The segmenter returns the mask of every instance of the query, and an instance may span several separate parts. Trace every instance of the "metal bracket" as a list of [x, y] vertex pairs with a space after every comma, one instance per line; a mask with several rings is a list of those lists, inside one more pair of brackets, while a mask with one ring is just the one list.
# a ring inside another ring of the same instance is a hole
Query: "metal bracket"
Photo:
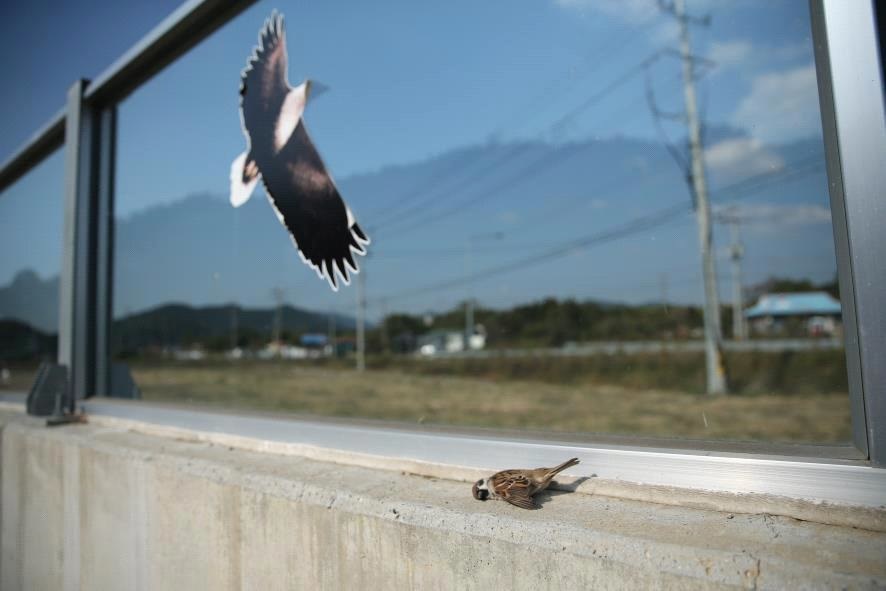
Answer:
[[141, 392], [132, 376], [128, 365], [124, 363], [111, 363], [110, 389], [104, 394], [110, 398], [133, 399], [142, 399]]
[[[72, 398], [68, 367], [56, 363], [44, 362], [39, 368], [26, 400], [26, 408], [29, 415], [40, 417], [47, 417], [47, 426], [54, 426], [85, 422], [85, 415], [76, 408], [76, 403]], [[141, 399], [141, 392], [131, 375], [128, 365], [121, 363], [113, 363], [111, 370], [109, 397], [125, 399]]]
[[82, 413], [70, 412], [69, 409], [73, 408], [70, 391], [70, 386], [67, 366], [47, 362], [42, 364], [38, 370], [34, 383], [28, 395], [26, 406], [29, 415], [43, 417], [47, 417], [47, 426], [53, 426], [80, 422], [84, 422], [85, 418]]

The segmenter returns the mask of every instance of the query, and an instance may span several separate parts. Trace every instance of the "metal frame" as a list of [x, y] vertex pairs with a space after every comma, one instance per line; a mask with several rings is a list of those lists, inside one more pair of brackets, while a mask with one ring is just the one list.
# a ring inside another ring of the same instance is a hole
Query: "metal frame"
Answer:
[[256, 1], [191, 0], [172, 13], [93, 82], [78, 80], [69, 90], [66, 108], [58, 114], [0, 168], [0, 191], [4, 190], [64, 143], [66, 151], [65, 162], [64, 231], [60, 288], [59, 345], [58, 363], [68, 369], [70, 405], [90, 395], [111, 395], [110, 333], [112, 306], [114, 180], [116, 156], [116, 105], [152, 76]]
[[94, 209], [95, 219], [95, 241], [96, 249], [94, 255], [93, 274], [95, 302], [92, 349], [94, 353], [94, 376], [93, 391], [97, 394], [112, 395], [111, 362], [111, 335], [113, 300], [114, 232], [114, 224], [117, 111], [116, 106], [109, 106], [101, 109], [97, 116], [98, 140], [96, 169], [97, 185], [95, 189], [97, 198]]
[[582, 462], [568, 472], [571, 476], [667, 487], [739, 494], [759, 494], [843, 505], [879, 508], [886, 505], [886, 470], [870, 467], [867, 462], [792, 455], [738, 452], [711, 453], [693, 449], [664, 446], [652, 448], [631, 444], [627, 441], [577, 442], [557, 434], [546, 434], [542, 437], [487, 429], [422, 428], [387, 422], [363, 420], [328, 420], [305, 417], [256, 413], [248, 415], [237, 412], [138, 402], [93, 399], [83, 404], [87, 414], [136, 421], [142, 424], [194, 433], [211, 440], [213, 436], [221, 436], [220, 445], [241, 438], [261, 442], [261, 448], [273, 449], [274, 444], [326, 449], [360, 457], [391, 458], [437, 465], [489, 470], [506, 466], [531, 466], [555, 464], [569, 457], [578, 457]]
[[[803, 454], [792, 454], [790, 446], [754, 445], [733, 452], [721, 443], [605, 443], [608, 438], [559, 440], [554, 436], [534, 438], [511, 434], [487, 435], [455, 429], [407, 429], [362, 422], [231, 416], [209, 411], [192, 411], [142, 403], [119, 406], [96, 398], [85, 403], [88, 412], [165, 425], [331, 448], [356, 453], [370, 453], [468, 467], [540, 464], [570, 453], [586, 460], [577, 474], [660, 485], [732, 492], [755, 492], [870, 506], [886, 505], [886, 471], [875, 467], [886, 465], [886, 363], [886, 313], [881, 304], [886, 291], [886, 268], [881, 259], [886, 250], [886, 211], [882, 203], [882, 187], [886, 187], [886, 131], [874, 3], [870, 1], [810, 0], [811, 14], [843, 310], [855, 449], [844, 448], [846, 460], [833, 459], [841, 450], [805, 446]], [[0, 192], [66, 141], [65, 250], [61, 288], [60, 362], [70, 364], [76, 397], [109, 393], [108, 329], [110, 325], [116, 104], [150, 77], [254, 1], [191, 0], [176, 11], [91, 84], [79, 81], [70, 91], [67, 110], [59, 114], [0, 168]]]
[[[237, 15], [253, 4], [257, 0], [189, 0], [178, 8], [94, 80], [85, 91], [85, 102], [91, 106], [116, 105], [141, 85]], [[65, 143], [66, 109], [62, 109], [27, 141], [23, 146], [0, 167], [0, 193]]]
[[78, 139], [66, 151], [62, 268], [60, 286], [59, 342], [58, 363], [69, 369], [70, 398], [68, 411], [72, 412], [75, 401], [91, 394], [107, 394], [110, 382], [109, 357], [109, 333], [111, 318], [111, 289], [112, 283], [114, 176], [116, 137], [116, 107], [89, 107], [84, 99], [88, 82], [80, 79], [69, 90], [65, 136]]
[[86, 82], [80, 79], [69, 89], [65, 122], [65, 136], [68, 140], [65, 152], [65, 181], [62, 255], [60, 279], [58, 343], [58, 363], [67, 369], [69, 384], [77, 384], [77, 379], [85, 380], [85, 372], [77, 371], [87, 366], [86, 309], [85, 305], [88, 300], [84, 274], [87, 270], [88, 245], [86, 239], [90, 226], [87, 203], [83, 199], [90, 187], [84, 186], [89, 175], [90, 155], [86, 147], [90, 145], [90, 122], [88, 112], [83, 108], [82, 97]]
[[66, 115], [67, 111], [64, 107], [28, 140], [23, 144], [15, 154], [5, 161], [0, 169], [0, 192], [5, 190], [64, 144], [65, 138]]
[[886, 210], [883, 191], [886, 184], [886, 121], [875, 3], [868, 1], [813, 0], [811, 6], [821, 105], [841, 294], [844, 318], [854, 444], [868, 453], [873, 465], [886, 466], [886, 310], [883, 305], [886, 288], [886, 265], [882, 259], [886, 250]]

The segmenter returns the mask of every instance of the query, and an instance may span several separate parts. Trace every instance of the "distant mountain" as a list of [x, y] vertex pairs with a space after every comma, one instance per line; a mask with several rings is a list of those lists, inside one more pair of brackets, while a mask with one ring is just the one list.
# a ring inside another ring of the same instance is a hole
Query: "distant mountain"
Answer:
[[0, 319], [13, 319], [21, 321], [43, 332], [52, 333], [56, 332], [58, 323], [59, 302], [58, 295], [59, 285], [58, 278], [54, 277], [44, 280], [39, 277], [34, 271], [27, 269], [17, 273], [10, 284], [4, 287], [0, 287]]
[[[148, 347], [163, 347], [186, 346], [197, 343], [223, 349], [230, 347], [234, 339], [241, 345], [261, 346], [270, 340], [277, 311], [273, 309], [244, 309], [234, 306], [193, 307], [182, 304], [169, 304], [114, 321], [112, 333], [113, 349], [118, 352], [131, 352]], [[281, 310], [281, 332], [289, 341], [296, 341], [298, 336], [305, 333], [326, 333], [329, 327], [329, 315], [285, 306]], [[334, 315], [336, 330], [340, 332], [353, 332], [356, 323], [351, 316]]]
[[[131, 352], [145, 348], [185, 346], [198, 343], [219, 348], [228, 348], [235, 337], [240, 345], [260, 346], [269, 341], [272, 335], [277, 309], [242, 309], [236, 306], [193, 307], [182, 304], [170, 304], [115, 320], [112, 331], [112, 346], [115, 352]], [[0, 360], [15, 360], [53, 357], [56, 351], [56, 325], [44, 330], [34, 328], [29, 322], [18, 319], [0, 319]], [[304, 333], [326, 333], [330, 325], [330, 315], [283, 305], [280, 311], [282, 336], [293, 343]], [[338, 334], [355, 331], [355, 320], [351, 316], [336, 314], [332, 316]], [[19, 287], [34, 287], [38, 285], [27, 280], [13, 284]]]
[[[402, 297], [398, 295], [464, 275], [467, 264], [476, 272], [540, 252], [567, 241], [607, 231], [629, 220], [680, 202], [688, 203], [684, 228], [675, 224], [594, 249], [579, 249], [489, 280], [473, 282], [473, 296], [486, 306], [505, 308], [546, 297], [594, 298], [637, 303], [658, 299], [662, 274], [675, 274], [668, 287], [674, 301], [698, 302], [701, 292], [694, 263], [698, 255], [685, 180], [663, 146], [651, 140], [616, 137], [561, 143], [538, 141], [493, 142], [456, 149], [430, 158], [339, 179], [337, 183], [372, 241], [369, 258], [363, 260], [371, 318], [398, 311], [417, 313], [447, 309], [466, 296], [465, 287], [423, 291], [420, 296]], [[354, 287], [334, 293], [303, 264], [259, 187], [251, 200], [237, 210], [230, 206], [225, 195], [197, 194], [135, 213], [116, 222], [114, 308], [115, 318], [132, 317], [170, 302], [217, 307], [228, 301], [247, 308], [272, 308], [275, 288], [284, 290], [284, 301], [295, 307], [355, 315]], [[755, 183], [721, 195], [719, 190], [745, 178], [822, 156], [821, 140], [814, 137], [786, 145], [764, 146], [727, 127], [712, 127], [708, 134], [711, 195], [715, 206], [737, 197], [780, 220], [779, 232], [747, 229], [745, 275], [748, 284], [775, 275], [821, 280], [833, 275], [833, 245], [820, 226], [787, 225], [791, 212], [814, 213], [828, 209], [827, 185], [823, 169], [792, 176], [789, 184]], [[46, 331], [54, 331], [58, 316], [57, 278], [43, 280], [25, 270], [0, 292], [0, 318], [17, 318]], [[716, 228], [717, 252], [728, 250], [728, 233]], [[471, 242], [477, 236], [501, 236]], [[471, 262], [462, 251], [472, 249]]]

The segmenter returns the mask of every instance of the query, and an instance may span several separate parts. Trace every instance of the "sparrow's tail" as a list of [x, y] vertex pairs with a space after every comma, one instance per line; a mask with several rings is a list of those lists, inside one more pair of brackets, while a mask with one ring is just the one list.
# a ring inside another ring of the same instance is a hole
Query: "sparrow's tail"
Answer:
[[578, 458], [573, 458], [553, 468], [551, 468], [545, 476], [545, 479], [549, 479], [554, 477], [555, 475], [564, 470], [575, 465], [579, 464]]

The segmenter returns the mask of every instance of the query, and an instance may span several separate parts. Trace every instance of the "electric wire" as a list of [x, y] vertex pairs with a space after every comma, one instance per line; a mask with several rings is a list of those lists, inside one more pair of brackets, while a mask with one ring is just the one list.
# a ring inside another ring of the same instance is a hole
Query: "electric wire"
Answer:
[[[645, 232], [659, 227], [691, 212], [691, 207], [684, 203], [676, 203], [672, 205], [616, 225], [610, 228], [567, 241], [545, 251], [487, 268], [473, 273], [436, 282], [397, 293], [384, 296], [388, 301], [397, 300], [427, 293], [454, 288], [471, 282], [490, 278], [535, 265], [581, 250], [619, 240], [628, 236]], [[820, 166], [820, 159], [814, 169], [808, 163], [799, 170], [784, 170], [772, 173], [766, 173], [720, 188], [716, 193], [712, 192], [712, 201], [720, 201], [728, 197], [734, 200], [746, 198], [756, 193], [759, 189], [796, 179], [816, 171]], [[772, 177], [767, 184], [762, 181], [767, 177]]]

